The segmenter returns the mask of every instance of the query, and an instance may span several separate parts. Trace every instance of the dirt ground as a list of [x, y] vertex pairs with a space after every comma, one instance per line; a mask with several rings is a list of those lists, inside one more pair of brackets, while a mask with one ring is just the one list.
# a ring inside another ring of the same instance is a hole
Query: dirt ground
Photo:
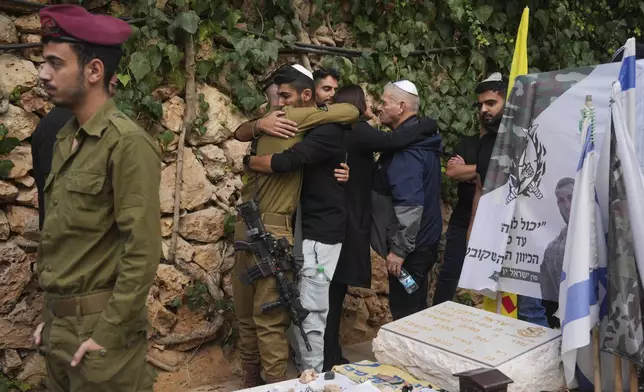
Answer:
[[179, 392], [190, 391], [203, 386], [216, 386], [218, 385], [224, 387], [219, 391], [229, 391], [236, 390], [239, 383], [239, 363], [237, 353], [225, 354], [218, 342], [202, 346], [188, 362], [177, 372], [171, 373], [156, 369], [157, 376], [154, 388], [154, 392]]

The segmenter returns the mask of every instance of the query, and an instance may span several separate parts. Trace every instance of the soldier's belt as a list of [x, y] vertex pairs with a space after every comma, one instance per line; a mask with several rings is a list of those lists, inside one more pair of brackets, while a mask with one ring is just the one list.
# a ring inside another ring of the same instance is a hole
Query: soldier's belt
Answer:
[[47, 299], [47, 305], [55, 317], [68, 317], [89, 315], [102, 312], [105, 306], [112, 295], [112, 291], [98, 293], [82, 296], [58, 299]]
[[[292, 217], [284, 214], [265, 213], [260, 217], [265, 225], [276, 226], [287, 228], [292, 228]], [[243, 222], [242, 216], [237, 216], [237, 222]]]

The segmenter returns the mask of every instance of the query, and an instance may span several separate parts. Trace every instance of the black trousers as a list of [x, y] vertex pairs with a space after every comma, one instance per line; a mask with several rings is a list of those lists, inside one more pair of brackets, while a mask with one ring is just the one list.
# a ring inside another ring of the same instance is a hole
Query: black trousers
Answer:
[[328, 371], [334, 366], [345, 363], [340, 344], [340, 325], [344, 299], [347, 293], [348, 285], [332, 281], [329, 290], [329, 308], [325, 330], [324, 341], [324, 358], [323, 371]]
[[429, 281], [428, 274], [437, 259], [437, 245], [425, 250], [415, 251], [408, 255], [403, 264], [403, 268], [413, 277], [420, 289], [409, 295], [396, 276], [389, 275], [389, 306], [394, 320], [399, 319], [418, 312], [428, 307], [427, 300], [429, 289]]
[[467, 246], [467, 227], [456, 225], [450, 225], [446, 234], [446, 246], [444, 254], [444, 260], [439, 275], [436, 289], [433, 299], [433, 306], [448, 301], [452, 301], [456, 293], [465, 258]]

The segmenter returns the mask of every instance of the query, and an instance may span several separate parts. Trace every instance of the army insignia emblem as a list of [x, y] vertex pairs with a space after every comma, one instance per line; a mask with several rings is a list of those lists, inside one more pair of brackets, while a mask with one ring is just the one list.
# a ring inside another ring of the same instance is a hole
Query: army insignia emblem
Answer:
[[[527, 137], [527, 143], [518, 163], [512, 161], [512, 169], [509, 178], [509, 193], [506, 199], [506, 205], [521, 195], [529, 197], [533, 195], [538, 199], [542, 199], [543, 195], [539, 188], [541, 181], [546, 169], [546, 164], [544, 157], [546, 154], [546, 149], [540, 141], [537, 135], [537, 131], [538, 125], [533, 125], [528, 129], [522, 129]], [[528, 151], [534, 151], [534, 158], [528, 158]]]

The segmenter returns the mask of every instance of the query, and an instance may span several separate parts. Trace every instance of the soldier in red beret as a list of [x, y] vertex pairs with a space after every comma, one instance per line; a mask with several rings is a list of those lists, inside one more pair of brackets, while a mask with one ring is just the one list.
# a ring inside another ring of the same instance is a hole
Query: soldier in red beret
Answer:
[[128, 24], [114, 17], [91, 14], [82, 7], [73, 5], [55, 5], [43, 9], [40, 14], [45, 58], [39, 77], [56, 106], [69, 108], [74, 115], [56, 136], [50, 173], [44, 185], [46, 213], [42, 229], [36, 272], [45, 295], [44, 322], [35, 331], [34, 338], [46, 360], [50, 392], [114, 392], [121, 391], [152, 392], [153, 381], [146, 362], [148, 324], [146, 302], [149, 289], [154, 280], [161, 252], [159, 216], [160, 154], [155, 140], [117, 108], [109, 93], [110, 81], [115, 73], [122, 55], [120, 47], [132, 33]]

